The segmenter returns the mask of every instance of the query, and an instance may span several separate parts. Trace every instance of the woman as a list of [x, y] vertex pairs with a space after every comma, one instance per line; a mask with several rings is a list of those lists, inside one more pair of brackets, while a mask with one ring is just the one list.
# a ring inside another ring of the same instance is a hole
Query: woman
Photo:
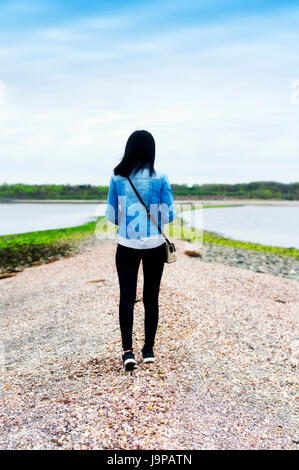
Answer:
[[[120, 288], [119, 317], [123, 351], [122, 357], [124, 369], [131, 370], [137, 367], [132, 345], [133, 311], [136, 298], [137, 280], [139, 264], [142, 259], [144, 280], [143, 293], [143, 300], [145, 312], [145, 341], [142, 350], [142, 355], [144, 363], [151, 363], [155, 361], [153, 349], [158, 322], [158, 298], [165, 257], [165, 241], [154, 221], [158, 223], [159, 227], [163, 230], [163, 224], [171, 222], [174, 217], [173, 194], [167, 176], [156, 172], [154, 168], [155, 154], [155, 142], [153, 136], [144, 129], [133, 133], [128, 139], [122, 160], [114, 169], [114, 174], [111, 178], [108, 195], [106, 216], [109, 221], [118, 226], [117, 235], [116, 265]], [[128, 176], [150, 212], [150, 218], [129, 181]]]

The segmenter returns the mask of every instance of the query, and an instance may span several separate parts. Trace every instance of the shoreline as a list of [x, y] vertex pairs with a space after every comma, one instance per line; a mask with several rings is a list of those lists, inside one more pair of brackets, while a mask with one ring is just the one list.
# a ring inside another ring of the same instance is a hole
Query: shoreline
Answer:
[[[201, 261], [211, 263], [218, 263], [259, 273], [270, 274], [284, 278], [299, 281], [299, 259], [287, 256], [256, 251], [244, 248], [209, 243], [205, 243], [203, 247]], [[190, 249], [192, 250], [192, 245]]]
[[[96, 221], [77, 226], [63, 229], [56, 229], [32, 232], [21, 234], [0, 236], [0, 280], [22, 271], [26, 268], [56, 261], [62, 258], [71, 256], [83, 250], [87, 246], [94, 246], [104, 241], [95, 238]], [[214, 262], [250, 270], [260, 273], [267, 273], [299, 281], [299, 250], [294, 248], [284, 248], [244, 242], [219, 236], [215, 233], [203, 231], [203, 248], [198, 252], [194, 251], [195, 247], [192, 243], [194, 232], [186, 227], [183, 241], [190, 244], [189, 250], [206, 262]], [[181, 238], [180, 232], [181, 228], [179, 216], [172, 225], [166, 231], [166, 235], [174, 239], [175, 243]]]
[[[209, 206], [210, 205], [224, 205], [228, 206], [232, 205], [255, 205], [278, 206], [299, 206], [299, 200], [278, 200], [274, 199], [270, 200], [256, 199], [200, 199], [197, 198], [191, 199], [190, 198], [186, 199], [174, 198], [174, 202], [178, 204], [201, 204]], [[99, 200], [92, 199], [88, 200], [66, 199], [21, 199], [1, 200], [0, 198], [0, 204], [30, 203], [35, 204], [96, 204], [106, 203], [107, 199]]]
[[[202, 249], [199, 252], [194, 250], [194, 246], [191, 241], [178, 239], [173, 237], [174, 244], [184, 243], [186, 248], [190, 253], [189, 257], [193, 257], [198, 258], [198, 262], [218, 264], [244, 269], [257, 273], [271, 274], [283, 278], [299, 281], [299, 259], [291, 256], [287, 256], [269, 252], [257, 251], [251, 249], [208, 242], [204, 242]], [[14, 276], [32, 267], [55, 262], [64, 259], [69, 258], [97, 246], [103, 245], [106, 241], [96, 239], [94, 235], [79, 233], [77, 238], [75, 237], [66, 238], [64, 242], [59, 241], [43, 245], [39, 244], [30, 246], [27, 248], [21, 247], [19, 252], [11, 254], [16, 258], [10, 257], [8, 263], [0, 265], [0, 280], [9, 277]]]

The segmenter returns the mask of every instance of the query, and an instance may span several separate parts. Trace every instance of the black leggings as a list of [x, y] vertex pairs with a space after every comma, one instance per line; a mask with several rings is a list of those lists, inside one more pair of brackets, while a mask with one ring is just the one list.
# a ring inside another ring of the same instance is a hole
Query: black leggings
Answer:
[[116, 264], [119, 281], [120, 289], [119, 318], [121, 331], [123, 350], [128, 350], [132, 348], [133, 311], [136, 298], [137, 278], [140, 261], [142, 258], [144, 280], [143, 293], [143, 300], [145, 312], [145, 318], [144, 322], [145, 332], [145, 346], [149, 348], [153, 348], [158, 322], [158, 313], [159, 315], [158, 301], [160, 284], [164, 266], [164, 258], [165, 248], [164, 244], [155, 248], [147, 249], [139, 249], [129, 248], [118, 244], [116, 252]]

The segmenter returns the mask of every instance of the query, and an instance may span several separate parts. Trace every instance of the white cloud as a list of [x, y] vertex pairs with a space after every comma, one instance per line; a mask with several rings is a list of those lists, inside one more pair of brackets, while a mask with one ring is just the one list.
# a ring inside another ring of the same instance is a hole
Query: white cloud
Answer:
[[4, 80], [7, 92], [6, 104], [0, 107], [1, 168], [3, 181], [46, 182], [87, 182], [97, 184], [106, 184], [113, 166], [121, 156], [128, 135], [135, 129], [145, 128], [153, 132], [157, 142], [157, 166], [168, 172], [172, 181], [192, 183], [209, 182], [228, 182], [273, 179], [289, 181], [296, 177], [299, 146], [296, 134], [299, 115], [299, 108], [290, 104], [290, 82], [299, 76], [299, 71], [296, 63], [299, 35], [293, 25], [298, 13], [236, 19], [219, 23], [159, 31], [133, 32], [137, 14], [149, 15], [148, 9], [114, 16], [86, 18], [50, 28], [34, 30], [21, 41], [17, 39], [0, 49], [0, 79]]

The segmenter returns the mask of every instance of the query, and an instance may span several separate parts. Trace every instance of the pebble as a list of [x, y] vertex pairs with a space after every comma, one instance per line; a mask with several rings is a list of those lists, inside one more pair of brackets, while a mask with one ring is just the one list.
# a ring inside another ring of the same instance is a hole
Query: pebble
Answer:
[[[142, 301], [136, 303], [134, 317], [134, 348], [139, 365], [135, 372], [128, 374], [121, 369], [121, 350], [118, 320], [118, 281], [115, 266], [115, 245], [111, 243], [86, 247], [77, 255], [51, 263], [27, 268], [15, 277], [2, 279], [0, 300], [1, 320], [0, 356], [2, 370], [0, 417], [0, 449], [171, 449], [297, 449], [296, 394], [298, 383], [296, 371], [298, 352], [298, 282], [267, 273], [259, 273], [207, 260], [213, 249], [209, 246], [204, 257], [190, 257], [183, 253], [188, 249], [184, 242], [177, 241], [177, 263], [165, 265], [160, 297], [160, 318], [155, 350], [157, 363], [146, 367], [140, 361], [144, 318]], [[136, 299], [142, 299], [142, 272], [140, 268]], [[218, 255], [222, 260], [224, 249], [218, 247]], [[252, 267], [264, 266], [260, 259]], [[230, 255], [225, 250], [227, 262]]]

